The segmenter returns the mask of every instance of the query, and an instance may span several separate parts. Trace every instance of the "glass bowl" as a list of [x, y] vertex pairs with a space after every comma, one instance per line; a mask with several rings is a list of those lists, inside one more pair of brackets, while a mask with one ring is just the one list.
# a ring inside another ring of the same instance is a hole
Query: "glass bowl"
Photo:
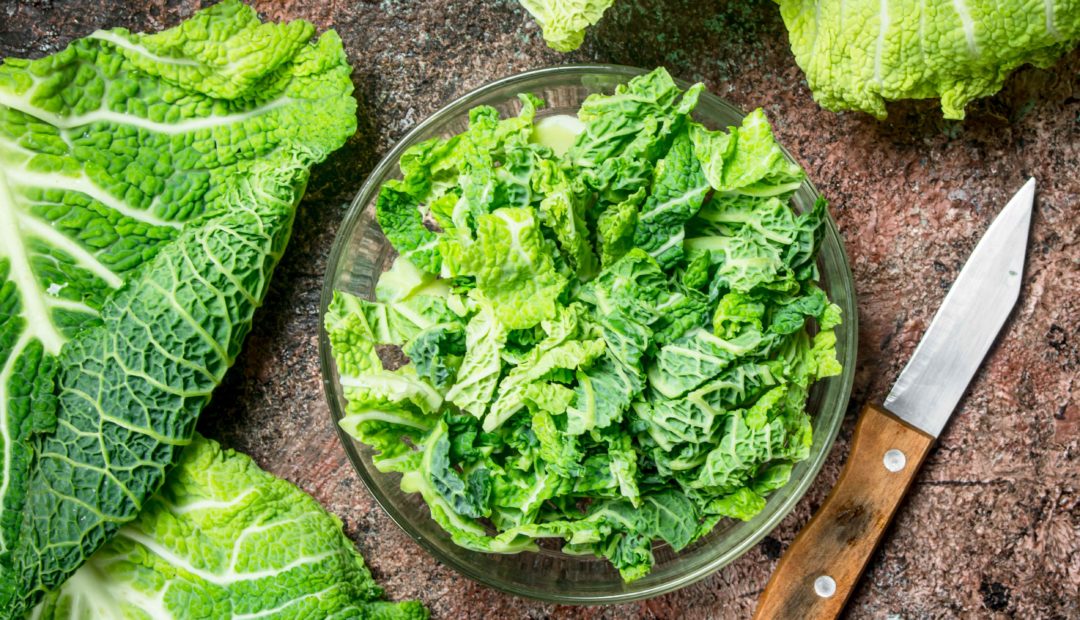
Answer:
[[[561, 604], [610, 604], [651, 597], [692, 584], [736, 559], [760, 540], [786, 516], [804, 494], [827, 456], [847, 407], [855, 366], [857, 318], [851, 273], [837, 229], [830, 218], [819, 257], [822, 285], [831, 299], [843, 309], [843, 322], [837, 329], [837, 351], [844, 373], [815, 384], [807, 406], [813, 418], [814, 438], [809, 458], [795, 466], [790, 483], [769, 495], [765, 509], [749, 522], [722, 520], [711, 533], [677, 554], [665, 545], [655, 545], [656, 565], [648, 575], [627, 585], [605, 559], [564, 554], [554, 546], [541, 545], [541, 550], [510, 555], [487, 554], [458, 547], [434, 521], [419, 494], [406, 494], [399, 489], [400, 474], [379, 472], [371, 463], [371, 449], [348, 436], [337, 423], [344, 416], [345, 402], [325, 330], [320, 330], [320, 353], [323, 383], [333, 421], [348, 457], [371, 493], [391, 518], [440, 561], [473, 580], [509, 593]], [[606, 92], [646, 71], [636, 68], [607, 65], [579, 65], [539, 69], [498, 80], [460, 97], [415, 127], [380, 161], [354, 199], [333, 245], [322, 292], [320, 324], [336, 288], [372, 300], [377, 277], [390, 266], [396, 254], [375, 221], [375, 201], [382, 183], [399, 176], [398, 159], [407, 148], [431, 137], [452, 135], [466, 130], [469, 109], [484, 104], [497, 108], [504, 116], [519, 112], [518, 92], [530, 92], [544, 99], [548, 105], [537, 115], [575, 114], [581, 102], [591, 93]], [[694, 113], [695, 119], [713, 130], [741, 123], [742, 111], [705, 91]], [[809, 208], [819, 193], [805, 181], [793, 199], [797, 209]]]

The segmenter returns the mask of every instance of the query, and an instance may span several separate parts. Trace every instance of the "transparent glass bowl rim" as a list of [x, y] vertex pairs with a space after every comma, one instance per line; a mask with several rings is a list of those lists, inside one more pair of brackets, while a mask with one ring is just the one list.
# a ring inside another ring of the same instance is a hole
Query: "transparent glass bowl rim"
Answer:
[[[706, 565], [646, 590], [587, 596], [554, 592], [540, 593], [515, 587], [477, 571], [440, 550], [423, 535], [389, 498], [384, 497], [372, 477], [382, 473], [373, 472], [353, 444], [353, 440], [337, 423], [343, 417], [332, 370], [333, 360], [323, 320], [333, 295], [339, 263], [369, 203], [373, 200], [386, 178], [397, 167], [400, 155], [430, 129], [467, 112], [488, 94], [517, 84], [532, 83], [547, 77], [602, 74], [626, 81], [648, 71], [635, 67], [611, 64], [568, 64], [530, 70], [495, 80], [461, 95], [416, 125], [400, 139], [367, 176], [352, 202], [336, 234], [329, 257], [320, 300], [319, 327], [319, 353], [323, 390], [337, 435], [352, 465], [378, 504], [397, 525], [439, 561], [472, 580], [510, 594], [561, 604], [613, 604], [645, 599], [679, 589], [700, 581], [741, 556], [774, 529], [802, 498], [816, 477], [829, 454], [844, 417], [853, 384], [857, 344], [858, 322], [852, 274], [842, 239], [830, 213], [823, 244], [835, 244], [840, 255], [841, 286], [847, 290], [846, 305], [842, 305], [845, 328], [837, 331], [846, 357], [840, 361], [844, 368], [842, 375], [833, 379], [842, 381], [834, 415], [825, 416], [826, 426], [815, 425], [814, 432], [825, 437], [820, 451], [811, 454], [805, 475], [788, 483], [790, 492], [758, 529]], [[706, 90], [700, 96], [741, 116], [746, 116], [740, 108]], [[821, 195], [808, 179], [803, 182], [815, 197]], [[684, 90], [690, 83], [676, 79]], [[782, 145], [786, 157], [796, 161]]]

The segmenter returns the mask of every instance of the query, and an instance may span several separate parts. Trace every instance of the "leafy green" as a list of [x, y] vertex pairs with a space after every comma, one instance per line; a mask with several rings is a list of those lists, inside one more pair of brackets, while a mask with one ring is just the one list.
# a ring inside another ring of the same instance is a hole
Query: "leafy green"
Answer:
[[450, 458], [450, 440], [447, 434], [448, 428], [445, 422], [440, 421], [433, 428], [425, 443], [423, 466], [430, 474], [434, 488], [450, 505], [456, 513], [465, 517], [476, 518], [489, 516], [492, 487], [489, 471], [481, 466], [463, 475], [453, 468]]
[[633, 248], [634, 234], [637, 227], [639, 208], [645, 197], [645, 192], [643, 187], [625, 200], [608, 206], [597, 216], [597, 237], [600, 253], [601, 263], [605, 266], [609, 266], [617, 261]]
[[582, 280], [591, 278], [597, 269], [595, 255], [591, 246], [585, 219], [586, 198], [585, 189], [582, 185], [569, 177], [563, 168], [549, 160], [542, 160], [534, 182], [537, 190], [544, 196], [540, 203], [539, 212], [541, 220], [548, 229], [552, 230], [562, 251], [571, 267]]
[[314, 42], [310, 23], [262, 24], [252, 8], [230, 0], [198, 13], [182, 25], [159, 34], [134, 34], [122, 29], [97, 32], [39, 60], [5, 59], [0, 68], [0, 446], [4, 456], [0, 499], [0, 617], [16, 617], [75, 570], [141, 510], [192, 435], [197, 416], [235, 358], [285, 246], [310, 167], [341, 145], [356, 127], [350, 71], [338, 36], [331, 30]]
[[576, 397], [572, 405], [566, 409], [568, 432], [575, 435], [595, 429], [602, 429], [621, 421], [623, 412], [644, 388], [644, 374], [641, 369], [642, 359], [652, 338], [652, 330], [647, 326], [630, 318], [618, 311], [596, 317], [607, 349], [602, 356], [590, 369], [576, 372], [577, 385], [575, 389]]
[[684, 225], [700, 208], [709, 189], [709, 185], [686, 132], [681, 132], [675, 137], [670, 149], [657, 165], [652, 190], [638, 215], [634, 236], [634, 245], [645, 250], [665, 268], [673, 266], [682, 258], [683, 250]]
[[522, 4], [539, 23], [543, 30], [543, 36], [551, 48], [561, 52], [568, 52], [577, 49], [583, 41], [585, 29], [599, 21], [606, 9], [610, 7], [614, 0], [522, 0]]
[[429, 615], [418, 601], [395, 603], [380, 600], [383, 594], [351, 542], [342, 533], [341, 522], [296, 487], [259, 469], [249, 457], [220, 447], [215, 441], [195, 435], [157, 494], [147, 500], [141, 513], [98, 551], [57, 590], [50, 592], [29, 617], [42, 620], [70, 620], [167, 618], [188, 619], [244, 617], [421, 620]]
[[624, 314], [631, 320], [650, 326], [652, 338], [661, 344], [675, 340], [688, 330], [705, 323], [710, 310], [708, 299], [698, 291], [686, 288], [663, 271], [659, 264], [641, 248], [635, 248], [581, 290], [581, 298], [594, 306], [601, 315]]
[[501, 350], [507, 341], [507, 329], [498, 319], [489, 304], [476, 304], [478, 309], [469, 320], [466, 330], [466, 351], [458, 372], [458, 378], [447, 394], [447, 400], [478, 417], [482, 417], [491, 401], [498, 383], [502, 368]]
[[[808, 457], [813, 433], [806, 400], [814, 381], [839, 373], [835, 347], [839, 311], [817, 284], [816, 254], [827, 217], [823, 201], [804, 214], [792, 210], [791, 199], [805, 174], [785, 156], [760, 110], [726, 132], [711, 131], [690, 119], [701, 85], [683, 91], [660, 69], [584, 102], [577, 123], [559, 121], [560, 128], [581, 127], [572, 144], [558, 155], [540, 126], [532, 130], [539, 102], [524, 95], [521, 114], [503, 120], [483, 106], [473, 111], [466, 132], [413, 146], [400, 158], [403, 180], [388, 187], [409, 187], [408, 214], [413, 227], [430, 215], [439, 227], [422, 231], [425, 247], [438, 247], [439, 277], [417, 265], [416, 237], [387, 231], [400, 256], [377, 283], [375, 303], [337, 291], [324, 322], [347, 402], [342, 428], [373, 448], [376, 468], [402, 473], [401, 489], [421, 494], [434, 519], [456, 544], [481, 552], [508, 553], [537, 549], [536, 538], [562, 537], [566, 553], [591, 553], [607, 559], [627, 582], [650, 572], [656, 540], [680, 550], [710, 531], [723, 518], [750, 519], [764, 508], [769, 493], [788, 482], [793, 464]], [[382, 365], [379, 346], [400, 346], [410, 362], [394, 369]]]
[[660, 348], [655, 357], [655, 364], [650, 367], [650, 387], [669, 398], [676, 398], [697, 387], [729, 366], [735, 360], [752, 354], [763, 342], [762, 333], [749, 329], [735, 338], [727, 340], [714, 335], [704, 328], [697, 328], [671, 343]]
[[[883, 120], [887, 114], [886, 103], [893, 100], [939, 98], [945, 118], [961, 120], [970, 101], [999, 92], [1009, 74], [1025, 64], [1048, 68], [1080, 42], [1080, 14], [1072, 0], [1046, 0], [1042, 2], [959, 2], [942, 4], [908, 1], [889, 3], [872, 0], [775, 0], [787, 29], [796, 62], [803, 70], [814, 98], [821, 106], [832, 111], [860, 110]], [[541, 25], [552, 48], [563, 52], [575, 50], [582, 43], [585, 28], [596, 23], [615, 0], [520, 0]], [[723, 148], [722, 138], [713, 146]]]
[[638, 76], [616, 87], [613, 95], [591, 94], [581, 105], [577, 116], [586, 125], [564, 157], [594, 188], [613, 191], [612, 184], [625, 187], [630, 192], [642, 187], [655, 163], [669, 148], [674, 132], [686, 126], [688, 113], [694, 108], [703, 85], [698, 84], [683, 93], [665, 69]]
[[1080, 41], [1080, 11], [1068, 0], [1033, 2], [882, 3], [871, 0], [842, 1], [778, 0], [797, 62], [804, 71], [816, 101], [829, 110], [861, 110], [880, 118], [886, 117], [886, 100], [940, 98], [945, 118], [963, 119], [965, 106], [974, 99], [996, 93], [1012, 71], [1025, 64], [1048, 67]]
[[[544, 323], [543, 328], [549, 336], [537, 344], [521, 362], [513, 367], [499, 383], [497, 396], [483, 421], [484, 430], [490, 432], [499, 427], [526, 404], [525, 399], [530, 388], [539, 384], [543, 388], [547, 382], [569, 378], [576, 371], [590, 366], [606, 349], [603, 339], [585, 337], [578, 319], [582, 306], [572, 305], [560, 311], [555, 320]], [[563, 408], [552, 413], [565, 414], [566, 407], [565, 403]], [[543, 409], [550, 410], [543, 405], [551, 398], [545, 398], [540, 404]]]
[[651, 546], [654, 539], [662, 540], [678, 551], [687, 546], [695, 535], [698, 519], [696, 508], [685, 495], [674, 490], [666, 490], [643, 497], [639, 506], [624, 500], [602, 504], [587, 520], [597, 523], [603, 539], [597, 543], [585, 544], [571, 544], [571, 551], [579, 553], [587, 551], [607, 558], [627, 582], [646, 576], [653, 560]]
[[381, 188], [376, 207], [377, 221], [387, 237], [411, 263], [432, 273], [438, 273], [441, 266], [441, 257], [438, 251], [438, 235], [425, 226], [418, 201], [401, 187], [401, 182], [392, 181], [387, 183]]
[[745, 116], [738, 128], [730, 127], [727, 133], [709, 130], [695, 123], [690, 126], [690, 135], [694, 153], [710, 186], [717, 191], [761, 197], [789, 194], [799, 187], [805, 176], [803, 172], [795, 163], [788, 160], [774, 138], [771, 128], [762, 110], [758, 109]]
[[476, 240], [467, 243], [446, 239], [442, 246], [446, 274], [452, 277], [466, 276], [475, 278], [478, 294], [491, 303], [497, 319], [510, 329], [522, 329], [532, 327], [556, 313], [556, 300], [567, 283], [566, 277], [556, 271], [551, 249], [541, 232], [535, 210], [517, 207], [503, 207], [477, 218]]
[[460, 325], [437, 324], [416, 335], [403, 350], [416, 367], [417, 374], [425, 379], [438, 389], [448, 388], [453, 383], [465, 352], [465, 331]]

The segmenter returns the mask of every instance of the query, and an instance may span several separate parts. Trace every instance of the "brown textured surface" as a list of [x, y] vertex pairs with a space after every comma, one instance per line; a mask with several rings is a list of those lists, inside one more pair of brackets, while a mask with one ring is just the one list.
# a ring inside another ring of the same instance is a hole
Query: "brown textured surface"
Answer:
[[[849, 618], [920, 618], [959, 617], [1080, 618], [1080, 79], [1080, 52], [1071, 53], [1052, 70], [1024, 69], [1011, 78], [1002, 94], [970, 106], [967, 122], [944, 122], [932, 102], [894, 105], [886, 123], [856, 114], [832, 114], [814, 105], [789, 51], [775, 4], [763, 1], [620, 0], [577, 53], [563, 56], [546, 49], [529, 16], [513, 0], [264, 1], [257, 3], [266, 18], [305, 18], [341, 34], [353, 64], [361, 117], [359, 133], [316, 174], [297, 221], [294, 238], [244, 352], [200, 424], [202, 431], [254, 456], [263, 467], [300, 485], [342, 518], [377, 576], [394, 598], [422, 598], [439, 618], [732, 618], [747, 617], [777, 558], [829, 489], [847, 452], [853, 420], [849, 417], [825, 469], [798, 508], [765, 541], [718, 574], [685, 590], [641, 603], [607, 608], [555, 607], [513, 598], [471, 583], [438, 564], [393, 524], [367, 494], [339, 446], [322, 396], [317, 359], [318, 298], [329, 247], [352, 192], [395, 139], [451, 98], [490, 80], [526, 69], [574, 61], [601, 61], [650, 67], [663, 63], [678, 77], [698, 81], [744, 108], [764, 106], [781, 137], [828, 199], [847, 243], [857, 286], [861, 323], [859, 365], [850, 414], [866, 399], [882, 399], [982, 231], [1027, 176], [1036, 175], [1040, 185], [1025, 286], [1014, 317], [920, 475], [849, 607]], [[88, 0], [14, 2], [0, 1], [0, 56], [40, 57], [97, 28], [120, 25], [141, 31], [168, 27], [197, 8], [192, 0], [138, 0], [123, 3]]]

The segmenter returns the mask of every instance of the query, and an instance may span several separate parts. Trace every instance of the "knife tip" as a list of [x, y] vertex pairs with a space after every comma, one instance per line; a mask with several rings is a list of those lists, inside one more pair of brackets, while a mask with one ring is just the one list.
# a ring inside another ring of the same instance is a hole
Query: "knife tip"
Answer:
[[1011, 206], [1013, 211], [1023, 210], [1024, 211], [1030, 211], [1033, 206], [1036, 189], [1036, 181], [1035, 177], [1030, 177], [1025, 183], [1014, 195], [1006, 206], [1007, 211]]

